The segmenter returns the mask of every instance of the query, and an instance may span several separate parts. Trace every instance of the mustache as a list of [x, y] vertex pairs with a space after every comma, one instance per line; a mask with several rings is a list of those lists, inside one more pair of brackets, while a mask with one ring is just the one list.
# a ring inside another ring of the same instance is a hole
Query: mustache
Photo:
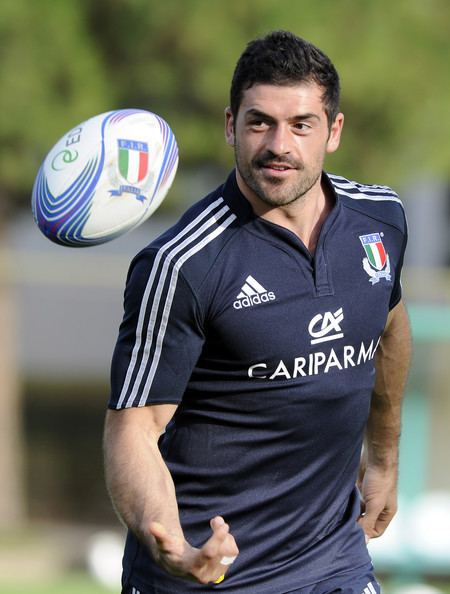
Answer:
[[264, 167], [268, 165], [275, 165], [288, 167], [301, 170], [303, 168], [303, 164], [287, 156], [279, 157], [280, 156], [275, 156], [271, 153], [266, 153], [254, 159], [253, 162], [257, 167]]

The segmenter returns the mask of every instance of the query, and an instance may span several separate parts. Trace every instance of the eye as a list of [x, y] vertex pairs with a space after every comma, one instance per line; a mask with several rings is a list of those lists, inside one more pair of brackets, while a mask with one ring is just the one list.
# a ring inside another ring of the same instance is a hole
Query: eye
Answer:
[[305, 132], [309, 132], [311, 129], [311, 125], [308, 124], [304, 122], [296, 122], [293, 127], [296, 131], [304, 133]]
[[256, 119], [249, 121], [248, 126], [249, 124], [249, 127], [255, 130], [265, 130], [268, 126], [267, 122], [261, 119]]

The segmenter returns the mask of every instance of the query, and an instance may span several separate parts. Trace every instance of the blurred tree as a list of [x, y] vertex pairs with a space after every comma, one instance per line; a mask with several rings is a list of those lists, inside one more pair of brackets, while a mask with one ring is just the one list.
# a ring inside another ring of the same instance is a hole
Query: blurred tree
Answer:
[[0, 190], [27, 196], [39, 162], [59, 135], [88, 116], [116, 107], [135, 106], [157, 111], [171, 123], [180, 144], [181, 168], [216, 165], [226, 169], [232, 165], [232, 151], [224, 144], [221, 124], [232, 72], [237, 59], [248, 39], [272, 29], [287, 28], [315, 43], [331, 56], [342, 76], [343, 108], [347, 118], [341, 150], [330, 159], [328, 168], [363, 181], [396, 184], [408, 177], [432, 173], [449, 177], [450, 79], [448, 75], [450, 8], [449, 0], [362, 0], [301, 0], [226, 0], [96, 0], [62, 1], [4, 0], [0, 9], [0, 81], [5, 92], [0, 98]]
[[21, 422], [21, 390], [15, 342], [18, 333], [15, 314], [16, 299], [9, 270], [11, 265], [3, 248], [5, 212], [10, 204], [29, 203], [32, 182], [43, 156], [63, 132], [83, 119], [102, 109], [106, 109], [114, 87], [109, 88], [95, 48], [95, 38], [88, 33], [76, 0], [52, 1], [3, 0], [0, 7], [0, 164], [0, 256], [4, 261], [0, 267], [0, 319], [2, 331], [2, 341], [0, 347], [0, 375], [3, 410], [0, 426], [0, 473], [5, 480], [0, 499], [0, 528], [11, 528], [24, 521], [25, 509], [23, 493], [23, 438]]
[[33, 178], [45, 153], [67, 129], [100, 110], [107, 108], [114, 88], [106, 83], [106, 77], [95, 46], [95, 39], [87, 30], [77, 0], [64, 0], [57, 2], [50, 0], [3, 0], [0, 9], [0, 83], [2, 91], [0, 95], [0, 201], [5, 206], [5, 195], [29, 200]]
[[[221, 122], [223, 110], [228, 101], [229, 82], [236, 61], [247, 41], [255, 36], [277, 28], [287, 28], [315, 43], [330, 55], [341, 74], [343, 90], [343, 106], [347, 120], [342, 148], [330, 161], [333, 168], [351, 176], [365, 180], [397, 184], [409, 176], [432, 172], [448, 177], [450, 158], [447, 139], [450, 132], [450, 78], [446, 75], [450, 50], [448, 32], [450, 24], [450, 3], [446, 0], [384, 0], [357, 2], [353, 0], [304, 0], [294, 3], [288, 0], [209, 0], [166, 0], [162, 4], [145, 0], [99, 0], [95, 4], [86, 3], [92, 28], [101, 32], [99, 41], [109, 68], [122, 83], [116, 94], [122, 105], [131, 104], [160, 111], [170, 122], [180, 142], [182, 164], [195, 165], [213, 161], [225, 167], [232, 163], [232, 153], [223, 141]], [[108, 26], [101, 29], [106, 13]]]
[[21, 387], [19, 377], [17, 354], [17, 297], [11, 286], [11, 265], [5, 260], [0, 252], [0, 326], [2, 330], [2, 339], [0, 343], [0, 391], [2, 407], [2, 413], [0, 417], [0, 475], [3, 479], [0, 494], [0, 531], [16, 528], [24, 524], [26, 513], [24, 485], [24, 443], [22, 431], [21, 412]]

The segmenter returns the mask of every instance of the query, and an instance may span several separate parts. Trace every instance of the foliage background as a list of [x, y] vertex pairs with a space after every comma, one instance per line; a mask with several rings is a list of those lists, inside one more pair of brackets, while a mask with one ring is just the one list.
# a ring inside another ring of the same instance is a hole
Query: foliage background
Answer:
[[[0, 9], [0, 194], [4, 206], [27, 205], [34, 176], [46, 152], [64, 132], [92, 115], [121, 107], [139, 107], [155, 111], [167, 119], [178, 137], [181, 155], [180, 169], [213, 167], [227, 170], [232, 164], [232, 154], [224, 142], [222, 130], [223, 110], [228, 101], [229, 83], [236, 60], [249, 39], [273, 29], [286, 28], [318, 45], [331, 57], [341, 75], [343, 91], [342, 107], [347, 119], [342, 149], [330, 158], [328, 169], [362, 181], [398, 185], [410, 176], [434, 175], [449, 178], [450, 95], [449, 58], [450, 2], [446, 0], [268, 0], [116, 0], [3, 0]], [[183, 190], [176, 184], [166, 207], [182, 199]]]
[[[115, 331], [113, 298], [119, 312], [123, 281], [135, 235], [125, 237], [95, 250], [65, 252], [39, 236], [41, 245], [32, 241], [29, 201], [34, 177], [45, 154], [63, 133], [95, 114], [123, 107], [139, 107], [157, 112], [171, 124], [180, 147], [180, 164], [175, 184], [160, 210], [170, 215], [185, 207], [187, 193], [196, 198], [233, 165], [233, 153], [223, 140], [222, 122], [233, 68], [248, 39], [284, 27], [315, 43], [330, 56], [342, 76], [342, 108], [347, 118], [340, 150], [329, 158], [327, 169], [364, 182], [389, 184], [400, 190], [419, 180], [427, 192], [407, 196], [412, 241], [424, 255], [447, 231], [448, 212], [439, 217], [431, 207], [430, 177], [445, 187], [442, 203], [449, 210], [448, 184], [450, 179], [450, 0], [133, 0], [2, 0], [0, 6], [0, 311], [2, 338], [0, 345], [2, 416], [0, 426], [0, 468], [4, 481], [2, 490], [12, 507], [0, 514], [3, 523], [21, 523], [11, 513], [14, 501], [26, 534], [6, 532], [0, 539], [0, 592], [36, 594], [43, 592], [98, 592], [95, 586], [82, 575], [59, 582], [60, 573], [85, 567], [80, 560], [86, 553], [86, 539], [79, 536], [79, 524], [97, 522], [112, 522], [113, 514], [103, 486], [100, 439], [107, 389], [77, 370], [81, 384], [67, 378], [60, 386], [52, 376], [41, 386], [14, 351], [24, 351], [25, 325], [37, 352], [50, 351], [55, 320], [63, 327], [69, 317], [79, 325], [71, 340], [82, 350], [100, 333], [100, 321]], [[433, 444], [445, 444], [437, 452], [414, 450], [425, 461], [423, 471], [447, 482], [448, 423], [450, 407], [447, 336], [446, 351], [439, 340], [416, 348], [416, 371], [430, 414]], [[413, 300], [429, 304], [433, 314], [440, 303], [449, 316], [449, 272], [431, 268], [410, 275], [404, 286]], [[96, 299], [103, 307], [95, 321], [87, 315]], [[68, 339], [60, 329], [60, 350], [68, 350]], [[61, 522], [74, 522], [64, 526], [63, 541], [59, 540]], [[411, 472], [420, 475], [417, 461]], [[49, 319], [48, 326], [32, 322]], [[438, 312], [440, 330], [444, 318]], [[418, 568], [410, 567], [414, 578]]]

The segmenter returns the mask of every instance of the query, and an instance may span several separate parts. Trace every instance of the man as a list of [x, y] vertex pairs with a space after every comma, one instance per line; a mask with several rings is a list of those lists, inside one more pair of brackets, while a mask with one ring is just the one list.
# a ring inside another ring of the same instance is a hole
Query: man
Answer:
[[[123, 593], [168, 594], [220, 591], [243, 594], [330, 594], [336, 592], [373, 594], [379, 591], [365, 543], [383, 532], [395, 513], [401, 399], [409, 360], [410, 343], [407, 317], [401, 299], [400, 275], [406, 240], [406, 228], [402, 206], [395, 193], [387, 187], [362, 185], [323, 172], [324, 157], [338, 148], [344, 119], [339, 110], [339, 78], [333, 66], [321, 50], [283, 30], [250, 43], [237, 64], [232, 83], [230, 107], [226, 109], [226, 140], [235, 150], [236, 169], [224, 184], [190, 209], [175, 226], [141, 252], [131, 264], [125, 296], [125, 313], [113, 359], [111, 396], [105, 431], [106, 482], [118, 513], [129, 528], [124, 558]], [[359, 492], [356, 485], [364, 434], [367, 438]]]

